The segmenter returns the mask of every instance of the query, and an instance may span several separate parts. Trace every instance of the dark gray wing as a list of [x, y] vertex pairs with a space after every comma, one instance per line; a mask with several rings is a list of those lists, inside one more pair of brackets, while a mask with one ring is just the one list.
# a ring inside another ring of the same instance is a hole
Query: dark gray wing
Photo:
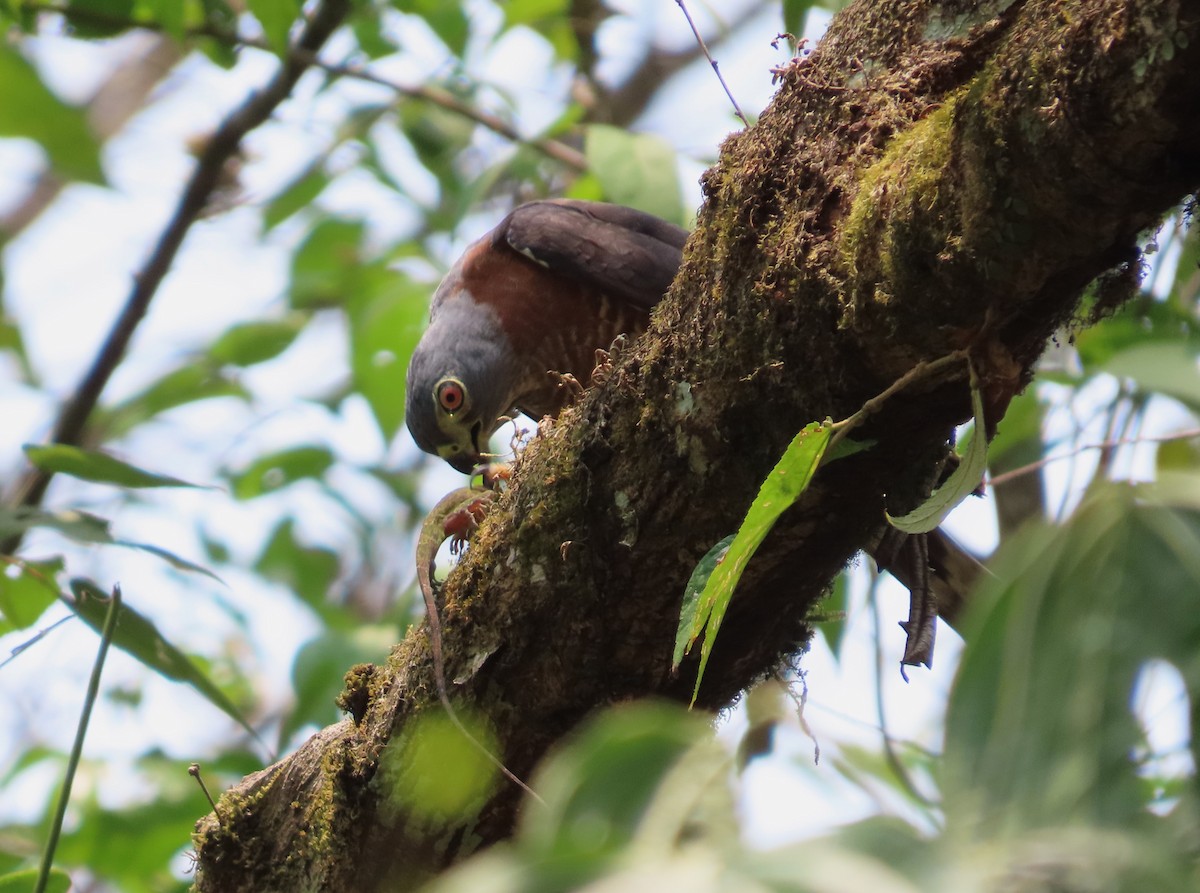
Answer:
[[623, 299], [647, 311], [665, 294], [679, 267], [688, 231], [652, 215], [623, 206], [578, 200], [559, 199], [529, 202], [513, 210], [493, 231], [493, 246], [505, 245], [549, 269], [565, 276], [592, 284], [611, 296]]

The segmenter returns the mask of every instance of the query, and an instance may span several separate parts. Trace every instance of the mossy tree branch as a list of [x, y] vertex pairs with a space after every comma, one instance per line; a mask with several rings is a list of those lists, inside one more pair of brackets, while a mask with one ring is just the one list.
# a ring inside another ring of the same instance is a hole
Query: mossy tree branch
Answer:
[[[543, 752], [590, 711], [616, 701], [650, 694], [686, 700], [694, 677], [668, 673], [682, 587], [698, 557], [736, 526], [760, 483], [795, 432], [809, 420], [846, 417], [916, 363], [969, 347], [993, 423], [1027, 380], [1049, 334], [1076, 314], [1087, 283], [1115, 268], [1135, 282], [1138, 236], [1200, 185], [1200, 2], [876, 0], [846, 9], [810, 60], [786, 68], [779, 92], [756, 126], [726, 141], [718, 165], [705, 176], [706, 201], [675, 286], [651, 330], [610, 379], [529, 446], [510, 492], [483, 526], [445, 590], [445, 656], [457, 698], [487, 712], [505, 746], [505, 763], [524, 777]], [[472, 849], [511, 834], [516, 796], [502, 788], [471, 829], [431, 829], [388, 811], [375, 775], [390, 740], [437, 700], [424, 632], [397, 645], [387, 666], [354, 674], [349, 694], [355, 717], [325, 731], [277, 767], [249, 779], [221, 800], [222, 825], [211, 816], [200, 825], [198, 890], [328, 889], [362, 891], [407, 889]], [[969, 416], [965, 368], [891, 398], [860, 435], [877, 441], [872, 449], [827, 466], [751, 563], [717, 641], [701, 691], [700, 706], [716, 709], [802, 648], [810, 632], [804, 618], [845, 563], [880, 534], [883, 512], [910, 509], [936, 476], [952, 427]]]

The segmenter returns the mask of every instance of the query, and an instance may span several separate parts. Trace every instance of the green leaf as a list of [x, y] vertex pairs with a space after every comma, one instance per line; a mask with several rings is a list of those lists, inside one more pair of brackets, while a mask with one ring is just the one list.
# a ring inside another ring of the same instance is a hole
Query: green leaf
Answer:
[[[470, 144], [475, 131], [475, 124], [463, 116], [433, 103], [406, 101], [399, 109], [398, 124], [422, 164], [435, 176], [446, 195], [442, 197], [443, 206], [452, 197], [462, 193], [464, 178], [457, 165], [462, 153]], [[460, 96], [461, 91], [443, 87], [455, 98], [470, 100], [469, 96]]]
[[306, 314], [292, 313], [285, 319], [244, 323], [233, 326], [222, 334], [209, 348], [209, 354], [215, 362], [243, 367], [253, 365], [276, 357], [290, 346], [307, 323], [309, 318]]
[[6, 766], [4, 772], [0, 774], [0, 786], [7, 786], [28, 769], [46, 763], [50, 765], [50, 771], [56, 774], [61, 771], [67, 755], [56, 749], [43, 745], [30, 744]]
[[163, 412], [192, 402], [221, 397], [234, 397], [245, 401], [250, 395], [241, 385], [208, 364], [193, 363], [168, 373], [141, 392], [110, 408], [102, 410], [98, 415], [96, 426], [106, 440], [117, 438], [144, 422]]
[[[145, 665], [169, 679], [187, 684], [257, 739], [257, 734], [233, 703], [192, 661], [187, 655], [165, 639], [150, 620], [129, 606], [125, 601], [121, 603], [113, 644]], [[90, 580], [75, 577], [70, 584], [74, 598], [62, 597], [64, 603], [98, 633], [102, 628], [109, 601], [108, 595]]]
[[1200, 350], [1196, 345], [1179, 342], [1161, 342], [1134, 346], [1115, 354], [1096, 369], [1118, 377], [1132, 380], [1142, 393], [1158, 393], [1173, 397], [1195, 411], [1200, 411], [1200, 368], [1197, 364], [1200, 359]]
[[840, 650], [844, 641], [847, 627], [846, 619], [849, 603], [849, 578], [847, 572], [843, 570], [834, 581], [829, 595], [820, 602], [818, 607], [819, 613], [809, 617], [825, 640], [835, 658], [840, 659]]
[[[23, 35], [36, 34], [39, 22], [37, 11], [19, 0], [0, 0], [0, 26], [11, 26]], [[0, 872], [6, 868], [5, 863], [0, 859]], [[0, 851], [0, 856], [5, 855]]]
[[405, 396], [402, 384], [410, 357], [423, 330], [428, 311], [429, 289], [396, 272], [378, 268], [371, 272], [377, 286], [368, 294], [364, 294], [350, 306], [351, 366], [355, 387], [367, 400], [385, 440], [391, 440], [404, 420]]
[[1171, 440], [1158, 444], [1156, 452], [1156, 469], [1160, 475], [1165, 472], [1173, 472], [1188, 471], [1200, 469], [1200, 438], [1191, 438]]
[[169, 476], [149, 472], [119, 460], [107, 454], [61, 444], [53, 444], [41, 446], [26, 444], [23, 449], [30, 461], [38, 468], [49, 473], [59, 473], [89, 481], [134, 488], [183, 487], [195, 488], [202, 486]]
[[262, 552], [255, 566], [257, 572], [288, 587], [325, 620], [327, 625], [343, 628], [351, 624], [352, 620], [328, 602], [328, 591], [339, 570], [338, 556], [330, 550], [302, 545], [296, 537], [294, 521], [287, 519], [278, 525]]
[[74, 36], [90, 38], [111, 37], [130, 29], [130, 23], [133, 17], [133, 0], [70, 0], [65, 11], [66, 19]]
[[351, 20], [351, 27], [359, 50], [372, 60], [395, 53], [398, 48], [394, 38], [382, 28], [378, 15], [360, 15]]
[[227, 70], [232, 69], [240, 58], [234, 46], [227, 41], [217, 38], [198, 41], [198, 46], [207, 58], [216, 65]]
[[[177, 6], [183, 6], [184, 24], [194, 34], [188, 40], [221, 68], [231, 68], [238, 60], [237, 48], [229, 39], [238, 33], [238, 15], [245, 10], [244, 4], [240, 3], [236, 14], [227, 0], [188, 0], [182, 5], [176, 0], [150, 0], [156, 6], [173, 3]], [[208, 33], [219, 35], [212, 38], [195, 38], [194, 33]], [[161, 10], [154, 15], [160, 18], [163, 14]]]
[[327, 219], [320, 222], [296, 251], [293, 262], [289, 298], [292, 308], [306, 310], [341, 306], [357, 293], [361, 284], [362, 257], [361, 248], [365, 227], [361, 221]]
[[631, 133], [625, 130], [607, 125], [593, 125], [588, 128], [585, 143], [585, 153], [590, 170], [600, 181], [608, 198], [615, 203], [627, 205], [677, 223], [685, 223], [682, 194], [677, 172], [675, 151], [668, 142], [657, 136]]
[[[19, 324], [4, 313], [2, 303], [0, 303], [0, 350], [10, 351], [18, 367], [22, 382], [28, 384], [35, 384], [37, 380], [37, 374], [30, 364], [23, 337]], [[3, 289], [3, 276], [0, 272], [0, 293]]]
[[1074, 344], [1085, 372], [1089, 374], [1106, 371], [1104, 367], [1114, 356], [1132, 348], [1149, 345], [1193, 343], [1195, 339], [1196, 322], [1190, 310], [1183, 310], [1171, 303], [1143, 298], [1132, 300], [1111, 316], [1076, 334]]
[[310, 206], [329, 183], [329, 178], [323, 169], [322, 164], [318, 163], [303, 172], [265, 206], [263, 217], [264, 230], [269, 231], [294, 214]]
[[[35, 888], [40, 870], [31, 868], [0, 876], [0, 893], [28, 893]], [[61, 869], [51, 868], [46, 888], [46, 893], [67, 893], [71, 886], [71, 876]]]
[[110, 529], [110, 521], [86, 512], [74, 510], [50, 512], [29, 508], [7, 509], [0, 507], [0, 539], [5, 539], [34, 528], [44, 528], [51, 529], [77, 542], [87, 544], [114, 545], [146, 552], [166, 561], [176, 568], [201, 574], [219, 582], [220, 578], [207, 569], [183, 558], [159, 546], [115, 538]]
[[750, 560], [781, 514], [793, 504], [807, 488], [821, 461], [833, 431], [832, 425], [813, 422], [797, 434], [775, 467], [763, 483], [724, 558], [708, 577], [696, 611], [687, 646], [688, 651], [703, 630], [705, 635], [692, 701], [697, 697], [705, 668], [726, 610], [742, 574]]
[[155, 556], [165, 561], [177, 569], [203, 575], [219, 583], [224, 583], [215, 573], [203, 566], [186, 559], [164, 548], [152, 544], [120, 539], [114, 539], [112, 543], [118, 546], [135, 549]]
[[149, 21], [155, 23], [167, 34], [177, 41], [181, 42], [186, 38], [188, 23], [199, 24], [202, 20], [202, 15], [198, 15], [199, 9], [195, 0], [137, 0], [134, 16], [137, 21]]
[[83, 111], [65, 104], [44, 85], [33, 67], [12, 47], [0, 42], [0, 137], [26, 137], [39, 143], [46, 152], [54, 169], [65, 178], [104, 184], [104, 178], [100, 163], [99, 146], [88, 125]]
[[291, 26], [300, 14], [302, 3], [298, 0], [247, 0], [247, 5], [250, 12], [261, 24], [268, 44], [275, 53], [283, 57], [287, 54], [289, 43], [288, 37]]
[[420, 16], [437, 36], [457, 58], [464, 55], [469, 34], [469, 21], [463, 7], [457, 3], [450, 3], [443, 0], [393, 0], [393, 4], [398, 10]]
[[997, 426], [996, 433], [988, 447], [988, 467], [994, 475], [1030, 464], [1042, 458], [1043, 452], [1042, 429], [1047, 407], [1038, 396], [1036, 387], [1031, 387], [1012, 400]]
[[62, 559], [57, 557], [48, 561], [36, 562], [29, 561], [9, 566], [0, 576], [0, 614], [16, 629], [25, 629], [37, 622], [47, 608], [56, 601], [59, 592], [55, 577], [64, 567]]
[[803, 36], [804, 26], [809, 9], [813, 5], [812, 0], [783, 0], [783, 30], [797, 37]]
[[234, 496], [240, 499], [249, 499], [278, 490], [298, 480], [309, 478], [319, 478], [333, 465], [334, 457], [329, 448], [313, 446], [302, 446], [278, 452], [258, 458], [245, 470], [231, 477]]
[[844, 437], [832, 445], [823, 458], [825, 464], [849, 457], [873, 448], [878, 443], [875, 439], [856, 440], [848, 437]]
[[[1143, 735], [1129, 698], [1143, 663], [1155, 657], [1168, 661], [1179, 671], [1193, 704], [1200, 689], [1200, 663], [1196, 659], [1200, 620], [1193, 596], [1200, 588], [1200, 475], [1171, 475], [1153, 486], [1109, 485], [1095, 488], [1065, 526], [1033, 525], [1005, 542], [976, 593], [962, 633], [967, 643], [947, 714], [944, 768], [947, 827], [971, 825], [986, 839], [996, 829], [1098, 824], [1110, 827], [1143, 827], [1146, 816], [1136, 757]], [[1191, 736], [1191, 759], [1200, 754], [1200, 741]]]
[[109, 544], [114, 542], [107, 520], [86, 512], [71, 510], [50, 512], [29, 508], [0, 508], [0, 539], [6, 539], [15, 535], [22, 535], [29, 529], [40, 527], [52, 529], [77, 542], [88, 544]]
[[562, 15], [567, 11], [568, 5], [567, 0], [509, 0], [501, 6], [504, 14], [506, 28], [518, 25], [533, 25], [542, 20]]
[[672, 666], [672, 672], [677, 670], [691, 644], [693, 637], [693, 628], [697, 625], [702, 593], [712, 572], [724, 558], [735, 537], [733, 533], [721, 540], [708, 551], [695, 566], [686, 585], [676, 637]]
[[499, 751], [496, 737], [487, 723], [463, 710], [459, 723], [453, 723], [444, 711], [423, 711], [412, 717], [393, 735], [382, 754], [373, 781], [373, 788], [381, 793], [386, 816], [402, 815], [426, 828], [450, 828], [477, 815], [497, 786], [496, 768], [486, 755]]
[[595, 173], [587, 172], [574, 179], [562, 195], [567, 198], [573, 198], [591, 201], [603, 201], [605, 197], [604, 189]]
[[573, 62], [579, 58], [579, 48], [571, 17], [567, 12], [568, 6], [567, 0], [510, 0], [501, 5], [505, 15], [505, 29], [524, 24], [544, 37], [554, 50], [557, 58]]
[[296, 732], [307, 725], [326, 726], [336, 721], [338, 713], [336, 699], [344, 685], [344, 677], [348, 668], [361, 663], [381, 663], [386, 660], [390, 647], [397, 639], [395, 626], [369, 625], [340, 630], [326, 630], [304, 644], [297, 653], [292, 668], [294, 706], [282, 724], [279, 737], [282, 746]]
[[984, 426], [982, 400], [978, 387], [972, 386], [971, 397], [975, 421], [974, 431], [959, 464], [941, 487], [935, 489], [926, 501], [912, 511], [900, 517], [886, 516], [893, 527], [910, 534], [926, 533], [936, 529], [953, 509], [976, 490], [983, 476], [987, 461], [987, 440], [983, 434]]
[[[551, 859], [564, 867], [575, 863], [588, 872], [603, 865], [603, 858], [620, 852], [634, 837], [651, 804], [660, 780], [696, 743], [711, 735], [704, 720], [665, 703], [633, 703], [595, 718], [576, 734], [571, 744], [545, 761], [535, 777], [534, 786], [545, 800], [544, 808], [526, 810], [521, 815], [520, 847], [536, 860]], [[575, 889], [577, 884], [563, 883], [555, 889]]]

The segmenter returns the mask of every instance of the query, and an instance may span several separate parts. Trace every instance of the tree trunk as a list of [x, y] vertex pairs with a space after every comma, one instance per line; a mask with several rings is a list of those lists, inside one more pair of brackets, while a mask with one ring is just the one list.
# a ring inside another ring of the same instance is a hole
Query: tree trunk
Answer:
[[[700, 555], [736, 528], [758, 487], [797, 431], [809, 421], [845, 418], [917, 364], [967, 348], [982, 384], [989, 425], [997, 423], [1055, 329], [1079, 316], [1084, 289], [1101, 274], [1095, 308], [1110, 308], [1137, 288], [1138, 236], [1200, 185], [1200, 3], [1195, 0], [879, 0], [857, 3], [839, 15], [812, 56], [784, 67], [778, 94], [755, 126], [728, 139], [704, 182], [706, 198], [679, 277], [647, 336], [618, 361], [616, 372], [530, 444], [510, 489], [474, 536], [468, 554], [444, 588], [445, 653], [453, 699], [490, 717], [506, 764], [523, 778], [554, 742], [597, 707], [648, 694], [686, 700], [696, 674], [692, 663], [674, 678], [668, 669], [683, 587]], [[504, 784], [469, 826], [432, 828], [388, 804], [377, 773], [391, 741], [437, 703], [425, 628], [398, 644], [386, 666], [352, 672], [346, 698], [355, 716], [320, 733], [283, 762], [243, 781], [198, 828], [197, 891], [410, 889], [462, 855], [510, 835], [520, 792]], [[803, 650], [810, 634], [806, 618], [841, 568], [881, 533], [884, 513], [911, 509], [936, 477], [954, 426], [969, 417], [968, 368], [963, 362], [917, 382], [887, 401], [854, 436], [874, 446], [824, 467], [752, 560], [726, 616], [701, 688], [699, 706], [714, 710]]]

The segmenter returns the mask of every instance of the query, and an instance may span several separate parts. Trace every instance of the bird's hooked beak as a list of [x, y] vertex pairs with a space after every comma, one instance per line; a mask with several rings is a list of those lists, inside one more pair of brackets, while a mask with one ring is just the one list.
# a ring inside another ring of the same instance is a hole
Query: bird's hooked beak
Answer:
[[466, 433], [467, 437], [460, 441], [438, 447], [437, 454], [456, 470], [471, 476], [479, 466], [484, 463], [483, 453], [492, 432], [485, 432], [482, 421], [477, 421]]
[[442, 456], [455, 470], [470, 476], [481, 463], [481, 456], [460, 453], [453, 456]]

